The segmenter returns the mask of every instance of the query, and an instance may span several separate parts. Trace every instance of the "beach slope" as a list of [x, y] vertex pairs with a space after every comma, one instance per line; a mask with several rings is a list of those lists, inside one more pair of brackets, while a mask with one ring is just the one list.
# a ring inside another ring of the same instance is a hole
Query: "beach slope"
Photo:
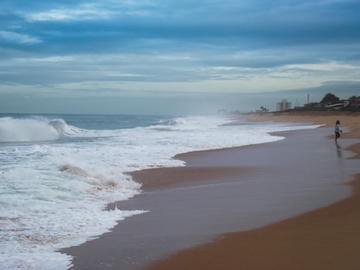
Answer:
[[[278, 222], [262, 228], [243, 232], [224, 234], [215, 241], [209, 244], [203, 245], [177, 253], [167, 258], [148, 265], [147, 269], [247, 269], [318, 269], [358, 269], [360, 264], [360, 251], [359, 247], [360, 239], [360, 174], [355, 174], [349, 184], [352, 188], [352, 196], [323, 208], [306, 213], [293, 218]], [[337, 119], [341, 119], [342, 125], [350, 128], [350, 132], [342, 135], [342, 139], [351, 138], [360, 138], [359, 129], [359, 115], [346, 113], [307, 113], [303, 114], [281, 114], [251, 115], [246, 117], [253, 121], [309, 122], [324, 124], [331, 127]], [[345, 148], [356, 154], [350, 157], [354, 159], [359, 158], [359, 142]], [[358, 161], [352, 166], [359, 167]], [[329, 141], [333, 138], [330, 134]]]
[[[110, 232], [80, 246], [66, 249], [62, 251], [74, 257], [73, 269], [211, 269], [358, 269], [360, 255], [358, 250], [359, 236], [359, 181], [355, 176], [360, 167], [355, 154], [359, 140], [357, 116], [341, 115], [269, 115], [246, 116], [253, 121], [309, 122], [330, 125], [319, 129], [283, 133], [286, 139], [276, 142], [252, 146], [182, 154], [175, 157], [186, 161], [186, 167], [176, 168], [159, 168], [132, 173], [133, 179], [143, 185], [144, 193], [132, 199], [112, 205], [124, 210], [143, 209], [150, 212], [123, 220]], [[338, 144], [333, 143], [333, 125], [339, 116], [345, 131]]]

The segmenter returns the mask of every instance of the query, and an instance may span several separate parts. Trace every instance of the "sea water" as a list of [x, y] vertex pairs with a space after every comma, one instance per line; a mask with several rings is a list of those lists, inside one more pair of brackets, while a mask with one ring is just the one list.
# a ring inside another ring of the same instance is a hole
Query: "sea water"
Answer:
[[0, 114], [0, 269], [66, 269], [71, 266], [71, 257], [56, 251], [62, 248], [77, 245], [94, 238], [110, 230], [119, 222], [127, 217], [146, 212], [146, 208], [134, 211], [106, 210], [108, 204], [117, 201], [128, 200], [141, 192], [141, 185], [135, 182], [125, 173], [137, 170], [160, 167], [181, 166], [185, 165], [182, 161], [174, 159], [174, 155], [186, 152], [258, 144], [280, 140], [284, 137], [270, 135], [269, 132], [314, 128], [318, 126], [268, 122], [264, 123], [249, 123], [242, 120], [234, 122], [230, 117], [218, 116], [189, 116], [183, 117], [161, 116], [113, 115], [46, 115]]

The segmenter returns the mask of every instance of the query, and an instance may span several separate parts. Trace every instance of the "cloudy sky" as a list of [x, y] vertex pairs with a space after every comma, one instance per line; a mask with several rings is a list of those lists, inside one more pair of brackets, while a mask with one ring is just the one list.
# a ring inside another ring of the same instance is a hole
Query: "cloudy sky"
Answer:
[[15, 0], [0, 0], [0, 112], [61, 113], [160, 114], [183, 114], [215, 112], [219, 109], [238, 110], [242, 111], [255, 110], [262, 106], [275, 110], [276, 102], [286, 98], [294, 105], [306, 104], [308, 93], [311, 101], [319, 101], [328, 91], [342, 98], [360, 94], [360, 2], [356, 0], [204, 0], [95, 0], [91, 1], [73, 0]]

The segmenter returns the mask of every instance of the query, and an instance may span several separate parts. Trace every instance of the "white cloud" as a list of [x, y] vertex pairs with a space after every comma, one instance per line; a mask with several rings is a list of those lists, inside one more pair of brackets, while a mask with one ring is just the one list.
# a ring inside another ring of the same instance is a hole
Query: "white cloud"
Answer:
[[347, 64], [343, 64], [335, 62], [327, 62], [329, 63], [311, 64], [298, 64], [288, 65], [285, 67], [292, 69], [298, 69], [314, 71], [333, 71], [343, 69], [352, 69], [355, 67]]
[[31, 21], [80, 21], [87, 20], [110, 19], [120, 15], [125, 14], [139, 16], [148, 16], [152, 13], [148, 8], [153, 8], [154, 4], [150, 2], [141, 2], [140, 4], [135, 1], [105, 1], [101, 3], [91, 3], [76, 5], [63, 6], [45, 11], [37, 12], [36, 13], [24, 14], [24, 17]]
[[34, 43], [38, 43], [42, 42], [41, 40], [36, 37], [32, 37], [28, 35], [16, 33], [17, 32], [5, 31], [0, 31], [0, 36], [4, 39], [8, 41], [17, 43], [21, 44], [25, 44], [25, 43], [29, 44]]
[[107, 19], [112, 17], [116, 13], [108, 9], [102, 8], [94, 4], [81, 4], [83, 5], [75, 6], [58, 8], [36, 13], [28, 14], [26, 16], [29, 21], [77, 21], [84, 20], [103, 19]]

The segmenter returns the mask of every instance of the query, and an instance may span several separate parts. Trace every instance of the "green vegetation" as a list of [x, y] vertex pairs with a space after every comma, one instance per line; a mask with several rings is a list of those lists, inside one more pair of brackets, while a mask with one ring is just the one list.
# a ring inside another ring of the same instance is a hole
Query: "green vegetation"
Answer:
[[311, 102], [307, 104], [306, 104], [302, 107], [297, 107], [287, 111], [360, 111], [360, 96], [356, 97], [357, 96], [353, 96], [345, 100], [340, 100], [340, 98], [331, 93], [327, 93], [320, 102]]
[[327, 93], [329, 94], [326, 94], [320, 102], [322, 104], [335, 104], [340, 102], [340, 98], [339, 98], [333, 94], [331, 93]]

